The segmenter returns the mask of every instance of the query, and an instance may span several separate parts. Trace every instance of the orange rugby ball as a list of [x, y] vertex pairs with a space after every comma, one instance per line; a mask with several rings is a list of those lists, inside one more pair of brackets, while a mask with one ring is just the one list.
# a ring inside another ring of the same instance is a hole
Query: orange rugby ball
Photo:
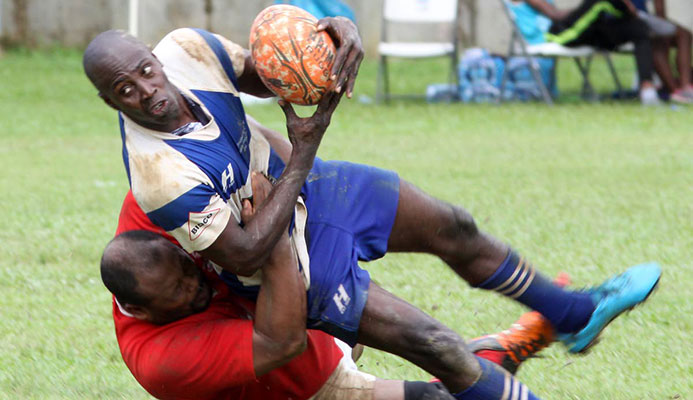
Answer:
[[317, 19], [305, 10], [289, 5], [273, 5], [260, 12], [252, 24], [250, 35], [250, 48], [256, 71], [267, 88], [280, 97], [292, 103], [302, 105], [316, 105], [332, 84], [330, 74], [336, 55], [336, 47], [327, 32], [317, 32]]

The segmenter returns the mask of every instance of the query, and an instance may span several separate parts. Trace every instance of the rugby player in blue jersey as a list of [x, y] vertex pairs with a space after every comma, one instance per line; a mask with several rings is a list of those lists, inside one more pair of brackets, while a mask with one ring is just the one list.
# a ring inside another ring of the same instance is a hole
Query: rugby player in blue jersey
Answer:
[[[524, 385], [471, 353], [458, 335], [421, 311], [375, 285], [357, 262], [381, 258], [385, 252], [426, 252], [438, 256], [472, 286], [502, 293], [537, 311], [547, 318], [572, 353], [587, 349], [611, 320], [646, 299], [659, 280], [660, 268], [654, 264], [639, 265], [597, 287], [582, 291], [567, 290], [554, 284], [502, 242], [479, 230], [469, 212], [431, 197], [389, 171], [344, 162], [324, 161], [315, 157], [318, 146], [344, 91], [350, 96], [363, 51], [355, 26], [343, 18], [320, 20], [321, 29], [326, 29], [339, 45], [335, 72], [336, 88], [325, 95], [311, 118], [299, 118], [288, 103], [279, 102], [287, 118], [289, 145], [275, 133], [247, 121], [238, 93], [271, 96], [258, 78], [248, 52], [223, 37], [198, 29], [179, 29], [166, 36], [153, 51], [133, 37], [117, 31], [103, 32], [90, 43], [84, 55], [84, 70], [107, 104], [118, 110], [123, 141], [123, 157], [133, 195], [150, 220], [175, 237], [188, 252], [198, 252], [214, 262], [221, 277], [240, 294], [252, 298], [257, 295], [260, 268], [287, 225], [307, 289], [308, 327], [321, 329], [353, 345], [357, 342], [398, 355], [440, 378], [456, 399], [536, 398]], [[252, 170], [262, 171], [276, 182], [267, 200], [248, 224], [241, 224], [240, 215], [252, 194], [250, 178]]]

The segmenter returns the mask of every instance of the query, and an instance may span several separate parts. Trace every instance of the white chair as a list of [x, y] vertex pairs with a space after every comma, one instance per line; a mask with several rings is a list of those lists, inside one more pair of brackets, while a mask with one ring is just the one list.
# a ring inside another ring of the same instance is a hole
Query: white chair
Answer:
[[[553, 104], [553, 100], [540, 75], [538, 64], [534, 61], [533, 57], [543, 57], [556, 59], [561, 58], [573, 58], [583, 78], [582, 91], [582, 96], [586, 98], [595, 98], [595, 92], [589, 78], [591, 64], [594, 54], [600, 54], [605, 58], [619, 95], [623, 93], [623, 89], [611, 59], [609, 52], [596, 49], [590, 46], [568, 47], [556, 43], [548, 42], [529, 45], [523, 36], [509, 0], [501, 0], [504, 11], [511, 22], [512, 35], [509, 48], [508, 57], [526, 57], [531, 67], [533, 76], [541, 90], [544, 101], [548, 104]], [[501, 101], [503, 96], [507, 79], [507, 69], [502, 79], [501, 88]], [[632, 44], [625, 44], [618, 51], [632, 51]], [[554, 80], [555, 78], [555, 62], [554, 64]]]
[[[413, 97], [400, 95], [396, 96], [390, 95], [390, 88], [387, 62], [389, 57], [409, 59], [415, 59], [439, 57], [448, 57], [450, 61], [450, 83], [457, 83], [458, 41], [458, 0], [383, 0], [383, 16], [381, 30], [381, 39], [378, 46], [379, 60], [376, 100], [379, 102], [383, 100], [388, 101], [394, 97]], [[391, 28], [405, 29], [409, 27], [421, 29], [426, 24], [435, 24], [437, 30], [446, 28], [441, 25], [448, 25], [451, 32], [445, 41], [423, 41], [393, 40], [391, 32]]]

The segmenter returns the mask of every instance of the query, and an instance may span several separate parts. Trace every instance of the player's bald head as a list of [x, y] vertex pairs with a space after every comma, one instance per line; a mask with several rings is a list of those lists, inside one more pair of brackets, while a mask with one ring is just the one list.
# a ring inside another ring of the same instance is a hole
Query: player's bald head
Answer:
[[100, 33], [89, 44], [86, 49], [83, 56], [83, 67], [87, 76], [97, 89], [102, 92], [107, 85], [111, 70], [113, 65], [117, 65], [119, 60], [123, 59], [127, 55], [133, 52], [144, 52], [151, 53], [150, 48], [138, 39], [122, 30], [111, 30]]
[[160, 235], [149, 231], [135, 230], [137, 231], [129, 231], [115, 237], [105, 248], [100, 265], [102, 279], [106, 287], [114, 294], [121, 304], [146, 305], [150, 301], [138, 292], [138, 276], [151, 272], [153, 268], [157, 268], [166, 265], [163, 261], [171, 251], [175, 251], [175, 246]]
[[202, 271], [185, 251], [160, 235], [149, 231], [130, 231], [117, 236], [107, 245], [101, 260], [101, 274], [104, 284], [114, 295], [124, 310], [136, 318], [161, 325], [183, 318], [206, 309], [212, 298], [212, 287], [206, 280]]

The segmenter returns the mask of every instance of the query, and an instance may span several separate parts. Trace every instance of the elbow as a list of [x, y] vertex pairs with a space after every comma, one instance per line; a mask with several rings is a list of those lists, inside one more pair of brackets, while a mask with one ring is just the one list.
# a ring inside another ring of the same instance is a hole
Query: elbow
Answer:
[[248, 248], [241, 251], [237, 252], [233, 258], [228, 257], [226, 263], [219, 265], [225, 270], [234, 274], [245, 277], [249, 277], [255, 274], [264, 264], [267, 258], [264, 253], [251, 248]]
[[271, 250], [267, 248], [253, 239], [243, 240], [230, 240], [228, 235], [222, 235], [226, 237], [219, 237], [212, 246], [200, 252], [202, 256], [212, 261], [227, 272], [246, 277], [254, 275], [263, 265], [266, 261]]
[[245, 247], [238, 253], [238, 257], [235, 261], [235, 264], [237, 271], [234, 271], [235, 274], [248, 277], [256, 273], [266, 262], [271, 251], [256, 243], [252, 243], [251, 245]]
[[265, 259], [264, 257], [251, 257], [244, 260], [235, 262], [233, 268], [230, 272], [232, 272], [237, 275], [245, 277], [249, 277], [255, 274], [261, 268], [264, 263]]
[[289, 339], [285, 345], [287, 350], [286, 351], [286, 356], [291, 359], [301, 354], [306, 350], [307, 346], [307, 334], [305, 329], [301, 329], [300, 333], [298, 333]]
[[307, 335], [305, 329], [302, 329], [301, 332], [286, 339], [279, 347], [282, 350], [279, 353], [282, 364], [283, 363], [287, 362], [303, 353], [307, 347]]
[[250, 277], [254, 275], [260, 268], [259, 269], [259, 264], [255, 265], [256, 264], [245, 264], [243, 265], [234, 267], [230, 272], [234, 273], [236, 275], [244, 277]]

